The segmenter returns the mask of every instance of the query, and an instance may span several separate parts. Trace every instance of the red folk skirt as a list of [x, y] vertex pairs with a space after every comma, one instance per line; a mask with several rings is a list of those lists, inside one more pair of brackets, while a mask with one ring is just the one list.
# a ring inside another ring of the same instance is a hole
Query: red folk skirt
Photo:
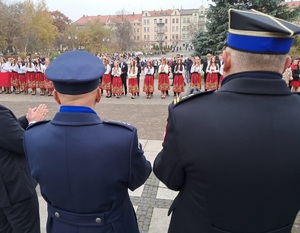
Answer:
[[291, 81], [291, 86], [294, 87], [300, 87], [300, 81], [298, 81], [294, 80], [296, 81]]
[[218, 86], [218, 73], [207, 73], [206, 81], [206, 85], [205, 89], [208, 90], [217, 90]]
[[45, 89], [50, 90], [54, 90], [53, 82], [45, 77]]
[[162, 73], [160, 75], [159, 73], [158, 82], [158, 90], [162, 91], [166, 91], [170, 89], [169, 79], [168, 74]]
[[19, 86], [21, 91], [26, 90], [28, 89], [27, 84], [26, 78], [26, 74], [24, 73], [20, 73], [18, 74], [19, 76]]
[[113, 77], [112, 80], [112, 94], [122, 95], [121, 94], [123, 93], [123, 89], [122, 80], [120, 76], [116, 76], [118, 77]]
[[178, 93], [184, 92], [184, 79], [182, 75], [181, 74], [179, 75], [175, 75], [173, 85], [173, 92]]
[[136, 77], [131, 77], [129, 78], [128, 79], [128, 92], [132, 94], [135, 94], [139, 92], [138, 86], [138, 82]]
[[37, 87], [36, 82], [36, 77], [35, 72], [27, 72], [26, 74], [26, 78], [28, 86], [28, 88], [33, 88], [35, 89]]
[[199, 89], [201, 89], [201, 78], [200, 73], [192, 73], [191, 76], [190, 87], [195, 87]]
[[40, 72], [37, 72], [36, 75], [36, 86], [41, 89], [45, 89], [45, 78], [44, 73]]
[[104, 74], [102, 77], [101, 89], [103, 90], [107, 90], [107, 91], [111, 90], [111, 75], [109, 74]]
[[11, 74], [11, 85], [14, 87], [19, 87], [19, 76], [17, 72], [16, 71], [12, 71]]
[[11, 73], [9, 72], [0, 72], [0, 87], [10, 87], [11, 85]]
[[152, 94], [154, 91], [154, 76], [152, 75], [146, 75], [144, 79], [144, 81], [143, 92], [150, 93]]

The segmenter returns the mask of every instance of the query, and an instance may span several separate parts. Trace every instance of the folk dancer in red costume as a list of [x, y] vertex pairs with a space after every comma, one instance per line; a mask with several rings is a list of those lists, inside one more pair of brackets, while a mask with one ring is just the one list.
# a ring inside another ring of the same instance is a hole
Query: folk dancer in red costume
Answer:
[[2, 91], [2, 87], [4, 87], [4, 90], [6, 94], [10, 94], [11, 92], [11, 72], [12, 68], [10, 62], [11, 61], [6, 61], [6, 59], [2, 57], [1, 58], [1, 66], [0, 81], [1, 93]]
[[17, 64], [15, 59], [13, 57], [11, 60], [11, 70], [12, 68], [11, 72], [12, 70], [11, 75], [11, 85], [13, 88], [15, 92], [16, 90], [19, 86], [19, 79], [17, 69]]
[[113, 67], [112, 66], [112, 71], [111, 76], [112, 74], [112, 94], [116, 96], [117, 98], [121, 98], [120, 97], [123, 91], [121, 75], [121, 69], [117, 61], [115, 61]]
[[112, 84], [111, 75], [111, 67], [109, 63], [108, 59], [103, 59], [103, 63], [105, 67], [105, 72], [102, 77], [101, 89], [106, 91], [106, 98], [110, 98], [111, 96], [111, 89], [112, 87], [111, 82]]
[[30, 57], [27, 58], [26, 67], [26, 82], [27, 82], [25, 94], [27, 95], [29, 87], [32, 91], [32, 95], [36, 95], [36, 88], [37, 86], [35, 73], [36, 71], [35, 66], [32, 61]]
[[25, 74], [26, 76], [26, 68], [25, 63], [24, 63], [22, 58], [20, 57], [18, 57], [17, 65], [16, 66], [16, 70], [18, 74], [19, 84], [17, 88], [16, 87], [16, 92], [14, 93], [19, 94], [21, 93], [19, 92], [25, 91], [26, 79]]
[[166, 95], [166, 90], [167, 92], [170, 88], [168, 72], [169, 72], [169, 67], [166, 61], [166, 58], [163, 57], [161, 61], [161, 64], [158, 69], [158, 90], [162, 91], [161, 92], [161, 98], [164, 99], [165, 99]]
[[174, 74], [175, 74], [173, 86], [173, 91], [177, 98], [179, 97], [181, 92], [184, 92], [184, 66], [181, 58], [179, 58], [177, 63], [174, 69]]
[[214, 57], [212, 57], [208, 66], [206, 70], [207, 76], [206, 81], [206, 85], [205, 89], [208, 90], [217, 90], [218, 88], [218, 79], [219, 67], [217, 63], [216, 62], [216, 58]]
[[[48, 96], [53, 96], [53, 91], [54, 89], [53, 82], [45, 77], [45, 88], [48, 93]], [[45, 71], [49, 65], [50, 63], [50, 58], [45, 58], [44, 72], [45, 74]]]
[[201, 78], [202, 66], [200, 59], [197, 55], [194, 59], [193, 64], [191, 68], [191, 76], [190, 87], [194, 87], [200, 91], [201, 89]]
[[138, 87], [138, 79], [137, 81], [138, 67], [136, 65], [136, 60], [131, 60], [130, 63], [128, 75], [128, 92], [132, 94], [131, 99], [134, 99], [135, 97], [138, 93], [139, 92]]
[[40, 58], [37, 58], [36, 65], [35, 64], [36, 74], [36, 85], [38, 89], [39, 87], [40, 91], [40, 95], [45, 95], [46, 90], [45, 87], [45, 78], [44, 73], [45, 69], [43, 64], [41, 62]]
[[144, 69], [145, 76], [144, 81], [143, 91], [146, 93], [146, 98], [149, 99], [152, 97], [154, 90], [154, 68], [151, 61], [147, 61], [147, 65]]

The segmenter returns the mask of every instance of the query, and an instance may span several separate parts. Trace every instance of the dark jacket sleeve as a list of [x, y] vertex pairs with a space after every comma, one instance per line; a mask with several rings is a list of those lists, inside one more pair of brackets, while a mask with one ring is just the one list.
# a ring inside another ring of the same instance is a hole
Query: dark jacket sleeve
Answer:
[[133, 137], [131, 146], [130, 163], [130, 170], [128, 186], [130, 190], [134, 190], [142, 185], [146, 181], [150, 174], [152, 170], [152, 168], [150, 162], [146, 160], [145, 155], [144, 157], [144, 152], [141, 145], [138, 140], [136, 128], [133, 133]]
[[163, 148], [154, 161], [153, 170], [154, 173], [157, 177], [160, 180], [169, 188], [173, 190], [178, 191], [182, 188], [185, 178], [185, 174], [181, 159], [180, 142], [177, 141], [178, 137], [175, 136], [181, 132], [176, 132], [176, 122], [172, 107], [170, 104], [169, 109], [169, 114], [167, 122], [165, 139], [163, 143]]
[[28, 124], [28, 120], [24, 117], [20, 118], [19, 121], [9, 109], [2, 107], [0, 107], [0, 127], [1, 131], [0, 138], [0, 145], [3, 149], [14, 152], [18, 154], [24, 154], [23, 145], [23, 140], [24, 128], [26, 128]]

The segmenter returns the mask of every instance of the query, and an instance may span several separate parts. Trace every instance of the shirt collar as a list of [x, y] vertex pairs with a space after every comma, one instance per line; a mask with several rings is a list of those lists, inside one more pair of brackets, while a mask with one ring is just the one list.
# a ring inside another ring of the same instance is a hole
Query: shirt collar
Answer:
[[70, 112], [85, 113], [92, 113], [96, 114], [96, 112], [92, 109], [88, 107], [82, 106], [61, 106], [60, 108], [60, 112]]

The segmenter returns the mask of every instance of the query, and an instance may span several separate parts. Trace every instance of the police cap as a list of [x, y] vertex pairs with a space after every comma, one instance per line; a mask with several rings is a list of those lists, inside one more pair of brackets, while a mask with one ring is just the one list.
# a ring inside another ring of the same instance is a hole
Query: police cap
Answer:
[[297, 26], [289, 22], [268, 15], [254, 10], [243, 10], [229, 9], [229, 30], [227, 40], [227, 46], [237, 50], [255, 53], [278, 54], [284, 54], [288, 53], [292, 45], [293, 41], [293, 36], [300, 33], [300, 27]]
[[55, 59], [50, 63], [45, 72], [45, 77], [53, 82], [54, 87], [59, 93], [73, 95], [77, 95], [87, 93], [92, 91], [96, 89], [99, 85], [100, 77], [105, 73], [105, 68], [101, 60], [97, 57], [92, 54], [85, 51], [79, 50], [68, 52], [61, 55]]

